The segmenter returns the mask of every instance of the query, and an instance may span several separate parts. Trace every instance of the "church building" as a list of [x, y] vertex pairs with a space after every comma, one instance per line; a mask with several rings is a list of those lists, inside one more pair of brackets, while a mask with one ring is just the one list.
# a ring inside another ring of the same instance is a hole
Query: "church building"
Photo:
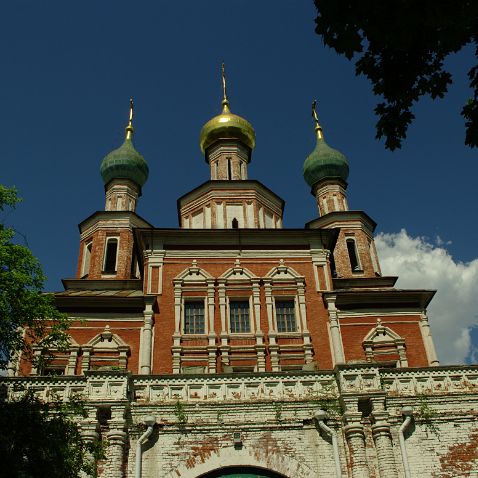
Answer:
[[[73, 319], [69, 352], [53, 351], [55, 358], [39, 369], [22, 360], [8, 378], [13, 396], [18, 385], [32, 389], [46, 400], [53, 393], [66, 400], [75, 393], [86, 399], [89, 415], [79, 423], [85, 439], [104, 441], [106, 458], [96, 463], [99, 478], [242, 478], [341, 478], [478, 477], [478, 368], [473, 366], [439, 366], [426, 311], [435, 291], [397, 289], [395, 276], [383, 276], [373, 238], [376, 224], [365, 212], [348, 207], [347, 188], [349, 165], [346, 157], [327, 143], [313, 103], [316, 145], [303, 164], [304, 187], [311, 187], [310, 211], [318, 216], [299, 229], [283, 228], [284, 199], [248, 174], [256, 139], [252, 124], [231, 111], [223, 68], [223, 96], [220, 114], [206, 122], [200, 133], [199, 147], [204, 155], [204, 176], [210, 178], [177, 199], [178, 228], [156, 227], [135, 212], [149, 173], [147, 162], [134, 146], [133, 102], [123, 144], [103, 158], [100, 169], [105, 188], [105, 207], [81, 221], [76, 277], [63, 280], [64, 290], [55, 294], [57, 307]], [[38, 355], [45, 353], [40, 344], [34, 351]]]

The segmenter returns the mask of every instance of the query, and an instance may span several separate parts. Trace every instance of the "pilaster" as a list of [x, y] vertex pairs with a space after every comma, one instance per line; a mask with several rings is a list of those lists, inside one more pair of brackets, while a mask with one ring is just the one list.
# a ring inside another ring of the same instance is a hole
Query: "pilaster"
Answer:
[[[86, 443], [92, 444], [97, 441], [99, 437], [98, 430], [98, 423], [96, 417], [96, 407], [92, 407], [87, 410], [87, 418], [80, 423], [80, 432], [83, 439]], [[90, 452], [86, 452], [86, 458], [92, 469], [96, 471], [96, 464], [94, 455]], [[82, 471], [82, 478], [92, 478], [96, 477], [96, 472], [89, 474]]]
[[151, 374], [152, 339], [153, 333], [153, 306], [156, 300], [154, 296], [145, 296], [145, 308], [143, 313], [144, 317], [144, 322], [142, 330], [142, 335], [140, 355], [140, 374]]
[[371, 415], [372, 421], [372, 435], [374, 440], [377, 456], [377, 458], [380, 478], [398, 478], [398, 473], [396, 467], [390, 427], [388, 420], [388, 414], [385, 410], [379, 411], [374, 410]]
[[340, 330], [340, 326], [338, 316], [338, 312], [335, 304], [336, 296], [334, 295], [326, 298], [327, 305], [329, 317], [329, 326], [331, 341], [332, 358], [335, 367], [336, 364], [344, 364], [345, 362], [342, 339]]
[[216, 373], [216, 355], [217, 351], [216, 342], [216, 334], [214, 328], [215, 302], [215, 296], [214, 279], [207, 279], [207, 301], [208, 323], [208, 345], [207, 349], [208, 355], [208, 373]]
[[421, 314], [420, 327], [424, 343], [428, 361], [430, 366], [439, 366], [439, 361], [436, 352], [434, 342], [432, 336], [427, 314], [425, 312]]
[[352, 478], [369, 478], [370, 474], [367, 462], [365, 443], [365, 435], [363, 426], [361, 423], [361, 413], [351, 412], [346, 412], [344, 415], [344, 430], [350, 454], [350, 458], [353, 464], [351, 474]]
[[107, 451], [105, 473], [103, 474], [104, 478], [124, 478], [125, 472], [124, 460], [125, 456], [125, 444], [127, 440], [127, 434], [125, 430], [125, 426], [126, 422], [124, 418], [125, 409], [123, 405], [119, 406], [113, 406], [111, 411], [112, 413], [111, 419], [107, 421], [110, 429], [107, 435], [108, 444]]

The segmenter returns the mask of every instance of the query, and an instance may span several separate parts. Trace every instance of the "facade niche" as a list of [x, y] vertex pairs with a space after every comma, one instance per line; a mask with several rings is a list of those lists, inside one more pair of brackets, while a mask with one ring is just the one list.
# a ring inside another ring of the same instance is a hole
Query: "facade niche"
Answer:
[[381, 320], [378, 318], [376, 327], [369, 332], [363, 341], [363, 346], [367, 362], [392, 362], [398, 367], [408, 367], [408, 363], [405, 346], [405, 340], [392, 330], [389, 327], [383, 326]]
[[127, 369], [128, 357], [131, 348], [117, 335], [111, 332], [109, 325], [106, 325], [104, 330], [93, 338], [86, 344], [81, 347], [83, 354], [81, 368], [82, 372], [89, 370], [102, 370]]

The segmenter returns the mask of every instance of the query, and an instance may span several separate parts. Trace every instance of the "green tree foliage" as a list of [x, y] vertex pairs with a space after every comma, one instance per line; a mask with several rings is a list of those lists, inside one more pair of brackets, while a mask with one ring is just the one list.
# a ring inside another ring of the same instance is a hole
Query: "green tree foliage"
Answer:
[[[53, 348], [60, 349], [66, 348], [69, 343], [67, 333], [68, 319], [55, 308], [53, 295], [41, 294], [45, 279], [40, 264], [27, 247], [14, 243], [15, 230], [11, 227], [7, 227], [2, 221], [0, 225], [0, 369], [5, 369], [9, 359], [22, 353], [31, 358], [32, 344], [40, 344], [46, 351]], [[15, 189], [0, 185], [0, 213], [4, 213], [8, 209], [12, 209], [20, 200]]]
[[[363, 0], [359, 2], [354, 0], [314, 0], [318, 13], [316, 20], [316, 33], [321, 36], [325, 44], [350, 60], [355, 60], [356, 75], [364, 75], [371, 81], [374, 94], [384, 99], [374, 109], [379, 119], [376, 126], [378, 139], [384, 137], [386, 147], [391, 150], [399, 148], [414, 117], [411, 108], [420, 97], [429, 96], [433, 99], [444, 97], [452, 80], [452, 75], [444, 67], [444, 60], [451, 53], [455, 53], [468, 44], [473, 44], [478, 57], [478, 2], [471, 0]], [[478, 146], [478, 65], [471, 68], [468, 74], [473, 95], [461, 110], [465, 120], [465, 144], [474, 147]]]
[[44, 477], [55, 478], [78, 478], [82, 470], [90, 476], [96, 476], [93, 461], [89, 461], [89, 456], [95, 459], [103, 458], [102, 450], [98, 443], [87, 442], [82, 438], [75, 421], [75, 417], [86, 416], [85, 409], [81, 401], [72, 398], [68, 403], [55, 400], [48, 403], [43, 403], [31, 393], [26, 393], [22, 398], [13, 401], [0, 403], [0, 457], [1, 465], [0, 476], [24, 478]]

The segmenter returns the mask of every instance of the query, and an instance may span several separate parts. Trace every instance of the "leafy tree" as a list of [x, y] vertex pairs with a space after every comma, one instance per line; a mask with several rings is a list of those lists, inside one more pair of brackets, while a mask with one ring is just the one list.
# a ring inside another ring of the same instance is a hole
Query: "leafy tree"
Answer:
[[0, 476], [27, 478], [41, 477], [58, 478], [76, 478], [80, 476], [82, 471], [95, 477], [94, 461], [88, 460], [89, 455], [94, 459], [103, 458], [102, 450], [98, 443], [87, 442], [83, 439], [75, 422], [75, 417], [81, 416], [86, 417], [86, 413], [82, 402], [73, 398], [68, 403], [55, 399], [47, 403], [42, 402], [28, 391], [22, 398], [13, 401], [0, 403], [0, 458], [1, 464]]
[[[452, 74], [444, 69], [444, 59], [451, 53], [455, 53], [468, 44], [473, 44], [478, 57], [478, 2], [471, 0], [385, 0], [314, 0], [318, 13], [316, 20], [316, 33], [321, 36], [325, 44], [350, 60], [355, 59], [356, 75], [364, 75], [371, 81], [374, 94], [384, 99], [374, 109], [379, 119], [376, 126], [378, 139], [385, 137], [385, 146], [391, 150], [400, 148], [408, 127], [413, 120], [412, 106], [420, 97], [429, 95], [432, 99], [444, 97], [452, 80]], [[478, 64], [469, 69], [468, 75], [473, 95], [464, 106], [461, 113], [465, 119], [465, 144], [474, 147], [478, 146]]]
[[[23, 354], [32, 357], [32, 344], [40, 344], [46, 351], [50, 348], [63, 349], [67, 347], [69, 342], [66, 332], [68, 325], [68, 319], [55, 308], [53, 295], [41, 294], [45, 279], [39, 262], [27, 247], [13, 242], [15, 234], [14, 229], [0, 222], [0, 369], [5, 369], [10, 358]], [[0, 185], [0, 212], [14, 208], [19, 201], [15, 188], [10, 188]]]

